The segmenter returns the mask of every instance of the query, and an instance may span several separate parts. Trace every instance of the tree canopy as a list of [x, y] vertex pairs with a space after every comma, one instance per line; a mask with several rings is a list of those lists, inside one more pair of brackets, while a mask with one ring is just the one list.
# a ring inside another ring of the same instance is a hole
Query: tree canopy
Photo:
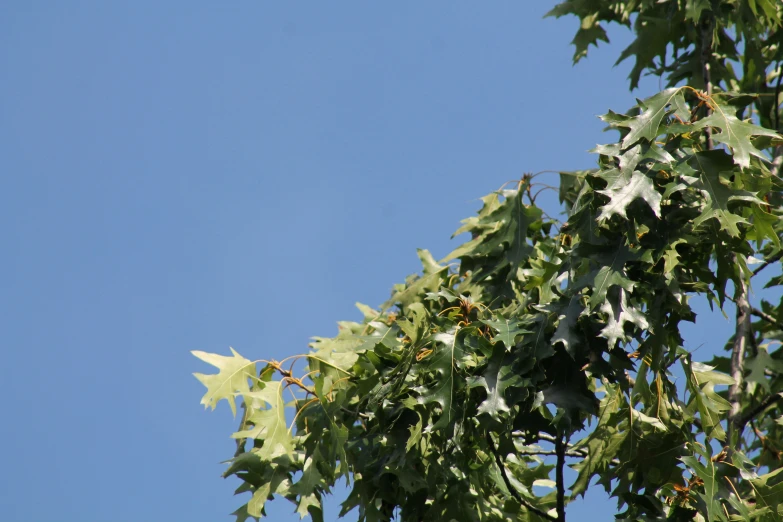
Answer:
[[[758, 274], [780, 264], [783, 205], [780, 172], [783, 155], [779, 108], [783, 75], [783, 4], [774, 0], [566, 0], [548, 14], [578, 16], [574, 61], [584, 58], [590, 46], [608, 41], [605, 25], [611, 22], [631, 27], [636, 38], [617, 60], [635, 59], [629, 87], [648, 74], [661, 77], [668, 87], [624, 112], [610, 112], [600, 117], [619, 138], [596, 148], [596, 168], [560, 174], [559, 198], [568, 218], [562, 223], [536, 206], [537, 176], [531, 174], [482, 198], [482, 208], [454, 233], [471, 236], [442, 261], [419, 249], [422, 271], [393, 288], [391, 298], [378, 309], [358, 304], [363, 320], [340, 322], [336, 338], [314, 338], [309, 352], [278, 361], [193, 352], [217, 368], [217, 373], [196, 375], [208, 389], [201, 403], [213, 408], [224, 399], [235, 413], [237, 398], [243, 407], [235, 452], [224, 475], [241, 479], [237, 492], [251, 495], [235, 514], [239, 521], [263, 516], [266, 501], [277, 496], [293, 501], [299, 514], [322, 521], [321, 501], [340, 480], [352, 487], [342, 513], [358, 508], [360, 521], [565, 521], [568, 504], [591, 487], [601, 487], [617, 501], [619, 520], [782, 520], [783, 504], [783, 307], [753, 285]], [[700, 362], [684, 346], [680, 324], [695, 321], [691, 300], [704, 299], [717, 309], [736, 311], [735, 334], [726, 341], [727, 355]], [[758, 308], [750, 305], [750, 288], [763, 295]], [[574, 483], [565, 483], [564, 467], [577, 471]], [[783, 284], [778, 274], [765, 287]]]

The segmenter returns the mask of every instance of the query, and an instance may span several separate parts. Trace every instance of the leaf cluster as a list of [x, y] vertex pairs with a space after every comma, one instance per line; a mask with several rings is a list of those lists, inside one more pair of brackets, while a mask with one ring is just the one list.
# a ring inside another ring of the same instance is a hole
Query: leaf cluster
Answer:
[[[566, 505], [596, 483], [618, 501], [619, 520], [781, 520], [783, 496], [783, 416], [783, 306], [763, 300], [750, 331], [751, 348], [738, 378], [725, 356], [702, 365], [683, 346], [680, 323], [696, 321], [691, 299], [702, 298], [721, 310], [732, 301], [728, 287], [739, 288], [781, 257], [781, 179], [773, 158], [782, 140], [771, 125], [777, 110], [761, 115], [762, 95], [733, 93], [759, 78], [736, 52], [736, 43], [743, 37], [746, 55], [755, 44], [765, 65], [779, 58], [781, 6], [770, 0], [719, 2], [709, 0], [601, 2], [574, 0], [556, 6], [551, 15], [577, 14], [583, 22], [575, 40], [578, 60], [590, 44], [606, 38], [601, 22], [634, 24], [639, 38], [620, 57], [636, 56], [633, 85], [645, 69], [667, 75], [672, 86], [624, 112], [601, 116], [618, 141], [596, 147], [596, 169], [562, 173], [559, 195], [568, 215], [564, 224], [547, 216], [535, 203], [536, 176], [526, 175], [513, 186], [486, 195], [476, 216], [466, 219], [454, 235], [468, 233], [471, 238], [440, 262], [421, 249], [422, 272], [395, 286], [389, 301], [377, 309], [358, 304], [363, 320], [340, 323], [337, 337], [314, 339], [307, 353], [279, 361], [194, 353], [219, 369], [217, 374], [196, 376], [208, 387], [202, 404], [242, 401], [244, 412], [236, 434], [237, 451], [225, 474], [242, 479], [237, 493], [250, 493], [249, 501], [236, 512], [239, 521], [264, 516], [267, 500], [281, 496], [294, 503], [299, 514], [323, 521], [322, 500], [340, 480], [351, 486], [342, 514], [357, 508], [360, 522], [399, 520], [509, 521], [564, 520]], [[717, 74], [726, 89], [702, 89], [690, 68], [709, 17]], [[740, 81], [725, 72], [734, 58], [748, 67]], [[575, 482], [565, 485], [562, 470], [566, 464], [576, 472]], [[650, 38], [666, 25], [665, 45]], [[658, 63], [673, 46], [675, 60]], [[741, 398], [729, 395], [731, 386], [740, 388]], [[683, 78], [693, 85], [676, 87]]]

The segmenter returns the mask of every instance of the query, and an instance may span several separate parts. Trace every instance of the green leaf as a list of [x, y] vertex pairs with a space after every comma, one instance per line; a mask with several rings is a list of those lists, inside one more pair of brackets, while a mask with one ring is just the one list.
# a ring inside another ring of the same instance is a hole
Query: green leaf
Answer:
[[323, 520], [321, 505], [322, 504], [315, 493], [307, 495], [301, 496], [297, 508], [296, 512], [303, 518], [308, 515], [311, 515], [314, 522]]
[[[465, 257], [480, 257], [496, 255], [501, 251], [505, 253], [505, 262], [514, 266], [519, 265], [533, 249], [527, 242], [527, 234], [529, 226], [542, 218], [542, 209], [531, 205], [526, 205], [522, 202], [523, 190], [505, 190], [498, 193], [494, 200], [485, 200], [485, 207], [480, 212], [480, 219], [470, 222], [455, 233], [470, 232], [475, 238], [451, 252], [442, 262]], [[498, 270], [499, 266], [488, 266], [487, 276]], [[499, 196], [505, 199], [500, 201]]]
[[569, 300], [568, 304], [558, 316], [558, 326], [552, 338], [552, 344], [561, 342], [568, 353], [574, 358], [576, 354], [576, 348], [580, 343], [580, 337], [576, 330], [577, 323], [579, 316], [583, 313], [584, 309], [578, 297], [574, 297]]
[[726, 520], [720, 501], [718, 479], [716, 472], [715, 463], [708, 457], [705, 458], [706, 463], [702, 464], [696, 457], [691, 456], [681, 457], [682, 461], [691, 468], [698, 477], [704, 481], [703, 488], [705, 492], [698, 491], [697, 494], [704, 501], [707, 508], [707, 521], [712, 522], [716, 520]]
[[269, 477], [265, 477], [263, 484], [254, 490], [252, 497], [246, 506], [246, 512], [249, 516], [258, 518], [262, 516], [265, 504], [269, 497], [275, 494], [286, 495], [290, 487], [290, 482], [286, 468], [278, 466], [273, 468]]
[[572, 497], [583, 495], [587, 489], [592, 478], [597, 474], [606, 474], [613, 460], [621, 449], [623, 443], [628, 436], [628, 432], [622, 429], [621, 423], [623, 418], [627, 419], [627, 410], [624, 416], [620, 414], [620, 407], [622, 403], [622, 394], [617, 386], [606, 386], [606, 396], [601, 400], [597, 424], [594, 431], [582, 440], [574, 444], [574, 448], [588, 450], [585, 458], [572, 467], [578, 472], [577, 478], [570, 488]]
[[693, 168], [700, 172], [699, 182], [695, 185], [704, 191], [706, 199], [700, 215], [692, 222], [696, 226], [710, 219], [716, 219], [720, 224], [722, 229], [729, 233], [733, 237], [740, 237], [740, 231], [737, 225], [741, 223], [748, 223], [743, 217], [730, 211], [728, 205], [729, 201], [738, 197], [754, 195], [740, 191], [734, 191], [721, 181], [721, 173], [733, 172], [733, 163], [730, 157], [722, 150], [695, 153], [690, 163]]
[[711, 9], [710, 0], [686, 0], [685, 8], [686, 10], [686, 19], [696, 23], [700, 20], [702, 11]]
[[[304, 496], [308, 495], [316, 491], [318, 487], [323, 486], [323, 477], [319, 471], [316, 464], [316, 460], [320, 460], [320, 456], [319, 452], [316, 452], [313, 457], [308, 458], [305, 463], [301, 477], [292, 487], [292, 492]], [[320, 506], [320, 502], [316, 505]], [[317, 455], [318, 459], [315, 458]]]
[[[593, 45], [597, 47], [599, 41], [609, 42], [608, 36], [600, 24], [596, 14], [593, 14], [585, 16], [581, 16], [581, 24], [571, 44], [575, 46], [575, 52], [573, 58], [574, 65], [587, 55], [589, 46]], [[576, 14], [582, 10], [578, 7], [574, 7], [572, 2], [564, 2], [557, 5], [546, 14], [545, 17], [556, 17], [558, 18], [567, 14]]]
[[281, 380], [259, 383], [261, 390], [245, 392], [243, 396], [249, 409], [246, 424], [253, 427], [235, 433], [232, 438], [244, 438], [259, 439], [264, 441], [263, 447], [257, 451], [258, 455], [265, 459], [270, 459], [283, 454], [291, 455], [293, 448], [293, 440], [286, 423], [284, 401], [282, 395], [284, 384]]
[[406, 453], [412, 450], [420, 441], [422, 437], [423, 424], [421, 416], [417, 412], [418, 421], [414, 425], [409, 428], [410, 435], [406, 443]]
[[614, 184], [606, 189], [596, 191], [609, 197], [610, 201], [605, 205], [601, 207], [601, 213], [597, 219], [599, 223], [603, 222], [610, 218], [616, 214], [627, 220], [626, 211], [628, 206], [635, 200], [639, 198], [643, 199], [650, 207], [656, 216], [660, 218], [660, 210], [661, 194], [657, 192], [650, 179], [645, 175], [639, 172], [634, 172], [628, 180], [618, 178]]
[[649, 326], [647, 321], [643, 312], [630, 306], [627, 297], [627, 292], [620, 287], [616, 291], [608, 293], [606, 302], [601, 306], [600, 310], [607, 315], [607, 325], [601, 330], [600, 335], [606, 339], [610, 347], [613, 347], [618, 339], [624, 340], [626, 338], [624, 328], [626, 322], [630, 322], [642, 330], [646, 330]]
[[713, 387], [717, 384], [727, 384], [728, 380], [726, 375], [719, 372], [714, 372], [712, 367], [697, 363], [692, 363], [689, 356], [681, 359], [682, 366], [687, 378], [687, 386], [691, 394], [688, 408], [698, 410], [703, 430], [707, 437], [723, 440], [727, 437], [721, 425], [724, 417], [723, 413], [731, 409], [730, 403], [715, 392]]
[[[672, 33], [672, 20], [670, 16], [660, 18], [647, 15], [639, 15], [636, 21], [636, 39], [622, 52], [615, 65], [619, 64], [630, 56], [635, 56], [636, 60], [629, 77], [631, 81], [631, 89], [636, 89], [641, 75], [645, 68], [654, 67], [654, 58], [666, 55], [666, 49], [669, 44]], [[644, 30], [640, 30], [643, 26]]]
[[435, 292], [441, 285], [442, 280], [448, 269], [449, 268], [444, 266], [440, 270], [426, 274], [424, 276], [417, 278], [403, 289], [397, 292], [384, 304], [382, 308], [386, 309], [398, 303], [403, 306], [407, 306], [418, 300], [423, 299], [427, 292]]
[[439, 344], [431, 355], [424, 360], [430, 370], [437, 374], [437, 379], [430, 385], [417, 387], [416, 390], [419, 395], [419, 403], [424, 404], [438, 403], [441, 408], [441, 414], [439, 419], [431, 428], [436, 429], [444, 428], [454, 422], [455, 410], [453, 403], [457, 385], [456, 381], [456, 361], [463, 357], [462, 331], [458, 329], [449, 333], [439, 333], [433, 339]]
[[520, 335], [533, 333], [532, 332], [520, 327], [520, 322], [508, 319], [501, 318], [497, 320], [483, 320], [482, 322], [494, 329], [497, 333], [493, 338], [493, 343], [499, 340], [504, 344], [508, 351], [516, 345], [516, 338]]
[[780, 221], [779, 217], [763, 211], [760, 205], [752, 205], [753, 226], [750, 232], [755, 238], [757, 245], [757, 249], [761, 248], [764, 240], [769, 239], [779, 249], [781, 245], [780, 240], [775, 230], [775, 226], [779, 225]]
[[680, 255], [676, 248], [678, 244], [687, 244], [686, 239], [677, 239], [667, 245], [666, 250], [663, 255], [664, 263], [664, 273], [670, 273], [676, 266], [680, 264]]
[[669, 88], [638, 103], [643, 112], [638, 116], [622, 122], [618, 122], [616, 125], [629, 128], [629, 132], [622, 140], [623, 149], [629, 147], [641, 139], [645, 139], [649, 142], [654, 142], [655, 138], [660, 134], [660, 127], [664, 117], [675, 109], [672, 105], [674, 104], [677, 97], [682, 97], [682, 88]]
[[712, 114], [694, 124], [694, 129], [700, 129], [708, 126], [721, 129], [719, 133], [712, 133], [712, 141], [726, 145], [733, 151], [733, 161], [742, 168], [748, 168], [750, 164], [750, 155], [755, 156], [763, 160], [767, 160], [766, 156], [752, 144], [751, 138], [757, 136], [780, 137], [777, 132], [748, 122], [739, 120], [734, 114], [735, 110], [730, 106], [720, 103], [716, 103]]
[[748, 357], [745, 362], [745, 370], [750, 372], [745, 378], [749, 393], [755, 393], [757, 386], [761, 386], [767, 393], [771, 393], [770, 383], [771, 379], [767, 377], [766, 372], [770, 370], [779, 374], [783, 374], [783, 361], [772, 358], [764, 345], [758, 345], [756, 356]]
[[425, 249], [417, 249], [417, 254], [422, 264], [424, 274], [435, 274], [441, 272], [445, 268], [437, 263], [429, 251]]
[[575, 46], [575, 50], [572, 63], [576, 64], [583, 58], [587, 56], [589, 45], [598, 46], [598, 41], [610, 42], [605, 31], [598, 22], [587, 24], [583, 21], [582, 25], [575, 35], [571, 43]]
[[668, 431], [666, 426], [660, 419], [653, 417], [648, 416], [632, 408], [631, 408], [630, 412], [633, 419], [638, 421], [644, 424], [649, 424], [654, 428], [663, 431]]
[[693, 362], [692, 365], [693, 374], [696, 379], [699, 386], [703, 385], [705, 383], [709, 383], [713, 385], [734, 385], [734, 380], [731, 376], [721, 372], [715, 371], [715, 367], [697, 362]]
[[494, 419], [498, 419], [500, 413], [510, 411], [503, 394], [507, 388], [520, 382], [519, 376], [513, 371], [511, 361], [508, 357], [503, 346], [496, 344], [486, 370], [474, 380], [472, 386], [482, 386], [486, 391], [487, 397], [478, 407], [478, 414], [486, 413]]
[[194, 356], [220, 369], [219, 374], [209, 375], [194, 373], [195, 377], [207, 387], [207, 391], [201, 400], [201, 404], [214, 410], [218, 402], [223, 399], [228, 402], [235, 417], [236, 414], [235, 394], [246, 394], [249, 390], [248, 379], [255, 379], [255, 364], [241, 356], [231, 347], [232, 356], [230, 357], [198, 351], [191, 351]]
[[780, 507], [783, 502], [783, 467], [749, 481], [754, 488], [756, 504], [762, 506], [768, 507], [774, 515], [780, 513]]
[[[635, 284], [627, 275], [624, 267], [627, 262], [639, 259], [639, 253], [632, 251], [624, 244], [617, 246], [615, 251], [607, 251], [602, 253], [596, 257], [602, 266], [595, 274], [592, 274], [593, 291], [590, 297], [590, 304], [592, 308], [598, 307], [604, 303], [608, 292], [613, 286], [617, 286], [629, 292], [633, 291]], [[582, 284], [586, 284], [590, 279], [589, 275]]]

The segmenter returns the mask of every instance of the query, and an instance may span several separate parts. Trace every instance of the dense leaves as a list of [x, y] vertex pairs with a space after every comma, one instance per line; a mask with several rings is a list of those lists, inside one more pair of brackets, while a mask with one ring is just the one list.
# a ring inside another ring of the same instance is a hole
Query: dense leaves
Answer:
[[[689, 301], [702, 297], [721, 309], [745, 297], [741, 292], [757, 273], [780, 260], [781, 192], [777, 104], [763, 101], [767, 83], [748, 83], [779, 57], [781, 5], [771, 1], [571, 1], [556, 6], [553, 15], [576, 14], [583, 21], [574, 41], [578, 60], [592, 44], [607, 39], [600, 22], [634, 24], [638, 38], [620, 57], [636, 56], [632, 84], [644, 70], [667, 75], [673, 85], [622, 114], [610, 112], [602, 118], [619, 139], [596, 148], [597, 169], [562, 174], [560, 197], [569, 214], [565, 224], [548, 218], [534, 203], [535, 176], [525, 175], [516, 185], [485, 196], [477, 216], [465, 220], [458, 232], [472, 237], [439, 263], [426, 250], [418, 251], [424, 270], [394, 288], [391, 299], [378, 309], [359, 304], [364, 320], [340, 323], [336, 338], [315, 338], [308, 353], [277, 362], [195, 353], [218, 369], [217, 375], [196, 375], [208, 389], [201, 403], [214, 407], [219, 400], [240, 398], [244, 407], [236, 454], [225, 473], [242, 479], [238, 492], [252, 495], [236, 514], [239, 520], [263, 516], [265, 503], [278, 495], [292, 501], [298, 513], [322, 520], [321, 499], [342, 479], [352, 485], [342, 513], [358, 508], [360, 521], [449, 521], [564, 520], [567, 503], [597, 483], [617, 500], [621, 520], [779, 520], [783, 513], [782, 442], [783, 306], [764, 300], [745, 334], [739, 317], [733, 355], [700, 364], [682, 345], [680, 322], [697, 320]], [[714, 81], [698, 83], [701, 56], [711, 59]], [[573, 484], [565, 484], [562, 469], [567, 464], [577, 472]], [[728, 61], [739, 60], [746, 72], [737, 80]], [[745, 39], [742, 58], [730, 34]], [[737, 360], [737, 337], [749, 346]], [[674, 64], [665, 64], [666, 48], [674, 49]]]

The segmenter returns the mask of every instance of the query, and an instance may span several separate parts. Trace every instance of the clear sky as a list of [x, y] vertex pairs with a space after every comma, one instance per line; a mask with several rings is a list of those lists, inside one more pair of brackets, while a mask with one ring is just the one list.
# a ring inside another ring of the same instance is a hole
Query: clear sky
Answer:
[[[360, 319], [354, 301], [376, 306], [387, 299], [391, 286], [418, 269], [417, 246], [442, 257], [458, 244], [448, 237], [478, 206], [477, 198], [526, 172], [591, 168], [596, 161], [586, 150], [615, 138], [604, 134], [597, 116], [610, 108], [620, 112], [659, 87], [656, 78], [631, 95], [626, 86], [631, 63], [611, 67], [629, 38], [623, 31], [612, 32], [613, 43], [572, 68], [570, 43], [577, 19], [541, 19], [554, 2], [273, 2], [265, 0], [134, 2], [8, 0], [0, 3], [0, 336], [4, 368], [0, 386], [5, 402], [0, 440], [0, 520], [41, 522], [226, 521], [242, 501], [231, 496], [238, 481], [221, 479], [222, 461], [232, 456], [234, 420], [225, 404], [213, 414], [198, 404], [204, 388], [191, 374], [211, 369], [190, 355], [191, 349], [227, 353], [230, 345], [249, 358], [280, 358], [305, 350], [309, 336], [334, 336], [338, 320]], [[691, 348], [705, 344], [702, 360], [723, 343], [731, 323], [718, 316], [688, 330]], [[598, 493], [575, 507], [582, 522], [609, 520], [615, 508]], [[282, 499], [269, 504], [270, 521], [297, 521], [293, 505]], [[337, 500], [328, 501], [326, 521], [336, 520]]]

